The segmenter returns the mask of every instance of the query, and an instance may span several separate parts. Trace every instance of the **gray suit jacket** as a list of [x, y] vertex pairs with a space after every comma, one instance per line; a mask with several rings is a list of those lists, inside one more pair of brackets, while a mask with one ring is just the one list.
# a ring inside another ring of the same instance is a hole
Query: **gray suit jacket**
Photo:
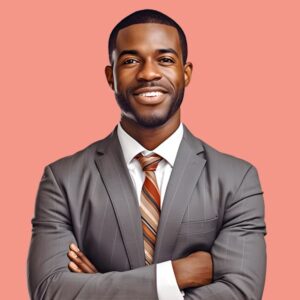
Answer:
[[[245, 161], [219, 152], [195, 137], [185, 128], [183, 137], [167, 189], [162, 209], [155, 252], [154, 264], [146, 267], [144, 261], [143, 238], [140, 213], [135, 191], [122, 154], [116, 131], [103, 140], [98, 141], [79, 152], [59, 160], [45, 167], [37, 195], [31, 243], [28, 259], [28, 281], [31, 297], [36, 300], [55, 299], [144, 299], [157, 299], [156, 280], [156, 263], [179, 258], [198, 250], [208, 251], [212, 253], [214, 270], [214, 280], [211, 285], [185, 290], [185, 299], [228, 300], [261, 299], [264, 284], [266, 259], [264, 235], [265, 235], [264, 208], [261, 188], [256, 170], [252, 165]], [[67, 266], [69, 261], [67, 257], [68, 245], [73, 242], [77, 244], [102, 274], [83, 274], [71, 273]]]

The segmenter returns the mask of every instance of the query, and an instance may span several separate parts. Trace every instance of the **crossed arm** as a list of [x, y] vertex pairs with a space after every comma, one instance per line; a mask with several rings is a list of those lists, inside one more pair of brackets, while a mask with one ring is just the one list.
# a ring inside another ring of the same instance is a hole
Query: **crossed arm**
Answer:
[[[57, 183], [51, 168], [47, 166], [39, 188], [37, 197], [35, 218], [33, 220], [33, 232], [28, 261], [28, 280], [31, 297], [35, 300], [60, 299], [124, 299], [124, 295], [131, 299], [157, 299], [155, 265], [148, 266], [123, 272], [98, 273], [94, 274], [88, 273], [77, 274], [68, 270], [69, 259], [66, 255], [66, 245], [76, 242], [68, 216], [68, 206], [61, 190]], [[191, 268], [182, 269], [182, 260], [173, 262], [174, 271], [179, 287], [185, 290], [185, 300], [256, 300], [261, 299], [264, 283], [266, 258], [264, 236], [265, 232], [263, 200], [256, 170], [251, 166], [246, 173], [238, 189], [226, 204], [223, 227], [214, 243], [211, 252], [213, 264], [213, 282], [208, 285], [208, 272], [203, 269], [195, 275], [202, 273], [201, 282], [189, 277]], [[193, 253], [191, 257], [182, 259], [184, 263], [189, 262], [193, 265], [202, 261]], [[93, 271], [92, 265], [88, 267]], [[202, 282], [205, 277], [207, 281]]]
[[[181, 290], [188, 288], [199, 287], [210, 283], [212, 279], [212, 263], [211, 256], [208, 252], [199, 251], [193, 253], [187, 257], [176, 260], [172, 262], [173, 268], [178, 285]], [[69, 256], [70, 262], [68, 266], [70, 270], [75, 273], [99, 273], [95, 267], [84, 254], [75, 244], [71, 244], [67, 255]]]

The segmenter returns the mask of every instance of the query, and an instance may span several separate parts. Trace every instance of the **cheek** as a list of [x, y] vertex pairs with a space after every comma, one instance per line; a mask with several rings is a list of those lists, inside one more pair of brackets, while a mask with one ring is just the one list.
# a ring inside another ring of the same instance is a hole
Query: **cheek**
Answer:
[[172, 70], [167, 71], [164, 73], [165, 77], [173, 87], [174, 88], [177, 93], [178, 91], [176, 90], [184, 88], [185, 84], [185, 79], [184, 75], [183, 70], [173, 69], [174, 70], [170, 69]]
[[119, 93], [124, 93], [133, 86], [133, 78], [130, 72], [122, 72], [117, 75], [115, 79], [116, 88]]

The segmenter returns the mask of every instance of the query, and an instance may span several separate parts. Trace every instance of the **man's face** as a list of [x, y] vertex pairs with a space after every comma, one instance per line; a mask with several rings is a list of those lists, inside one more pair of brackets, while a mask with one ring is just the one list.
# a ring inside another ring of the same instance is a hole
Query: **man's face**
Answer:
[[114, 91], [116, 99], [121, 109], [123, 117], [127, 118], [137, 123], [142, 127], [153, 128], [163, 125], [177, 112], [183, 99], [185, 86], [189, 83], [192, 67], [191, 63], [183, 64], [182, 55], [178, 32], [176, 28], [166, 25], [151, 23], [137, 24], [129, 26], [119, 31], [116, 42], [116, 47], [112, 54], [113, 66], [106, 67], [106, 75], [109, 83]]

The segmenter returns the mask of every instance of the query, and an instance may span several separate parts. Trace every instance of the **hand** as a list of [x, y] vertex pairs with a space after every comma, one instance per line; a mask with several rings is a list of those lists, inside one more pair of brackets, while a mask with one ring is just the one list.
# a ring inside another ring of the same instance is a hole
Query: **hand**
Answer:
[[176, 277], [177, 283], [180, 289], [184, 289], [206, 285], [212, 282], [212, 271], [213, 269], [211, 255], [207, 252], [199, 251], [193, 253], [186, 257], [173, 261], [172, 262], [173, 269]]
[[69, 245], [70, 249], [67, 255], [70, 260], [70, 262], [68, 265], [70, 271], [77, 273], [95, 273], [99, 272], [97, 270], [84, 254], [85, 253], [81, 252], [75, 244], [73, 244]]

